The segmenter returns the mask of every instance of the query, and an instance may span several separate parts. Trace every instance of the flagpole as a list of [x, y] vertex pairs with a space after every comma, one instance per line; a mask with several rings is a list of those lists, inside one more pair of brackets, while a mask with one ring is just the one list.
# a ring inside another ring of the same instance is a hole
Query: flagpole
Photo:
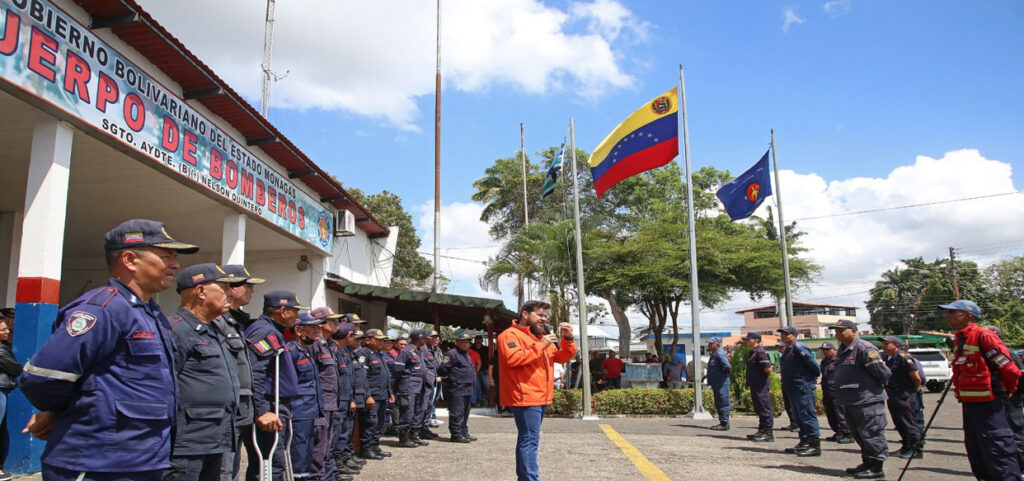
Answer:
[[581, 373], [580, 380], [583, 386], [582, 406], [583, 410], [583, 420], [596, 420], [591, 411], [590, 396], [589, 343], [587, 333], [587, 317], [585, 287], [582, 252], [581, 231], [579, 205], [579, 195], [573, 118], [570, 117], [570, 142], [573, 185], [576, 256], [578, 291], [580, 338], [580, 353]]
[[700, 307], [696, 247], [695, 218], [692, 183], [691, 167], [686, 110], [686, 100], [683, 68], [680, 63], [679, 68], [680, 93], [679, 98], [680, 105], [678, 111], [680, 116], [684, 149], [688, 219], [690, 264], [691, 297], [692, 335], [693, 348], [692, 353], [694, 365], [694, 408], [691, 414], [694, 419], [711, 419], [711, 415], [704, 410], [702, 398], [702, 382], [703, 374], [700, 347], [701, 341], [700, 318]]
[[439, 260], [440, 238], [441, 182], [441, 0], [437, 0], [437, 21], [435, 93], [435, 137], [434, 142], [435, 168], [434, 225], [434, 241], [432, 287], [432, 292], [437, 292], [440, 288]]
[[780, 178], [774, 136], [774, 128], [770, 129], [772, 156], [775, 174], [775, 192], [779, 221], [779, 236], [781, 247], [783, 262], [784, 285], [787, 322], [787, 326], [793, 326], [793, 303], [791, 293], [790, 275], [789, 268], [787, 243], [781, 196]]
[[[527, 183], [527, 162], [525, 156], [525, 144], [524, 125], [521, 121], [520, 125], [521, 135], [521, 154], [523, 178], [524, 218], [524, 227], [528, 227], [529, 223], [528, 204], [529, 205]], [[525, 291], [524, 301], [529, 301], [531, 297], [529, 283], [528, 279], [525, 274], [525, 253], [523, 253], [523, 259], [520, 259], [521, 263], [521, 269], [523, 273], [522, 287]]]

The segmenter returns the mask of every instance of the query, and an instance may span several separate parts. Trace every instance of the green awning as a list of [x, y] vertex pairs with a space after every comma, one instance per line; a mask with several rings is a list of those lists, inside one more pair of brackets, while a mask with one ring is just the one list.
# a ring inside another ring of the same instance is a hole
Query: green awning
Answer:
[[442, 326], [459, 327], [478, 330], [486, 330], [489, 322], [497, 322], [506, 325], [518, 317], [516, 313], [506, 308], [502, 300], [449, 294], [425, 292], [408, 289], [385, 287], [361, 284], [339, 279], [327, 280], [327, 287], [350, 296], [369, 301], [381, 301], [387, 303], [386, 314], [398, 320], [433, 324], [436, 311]]

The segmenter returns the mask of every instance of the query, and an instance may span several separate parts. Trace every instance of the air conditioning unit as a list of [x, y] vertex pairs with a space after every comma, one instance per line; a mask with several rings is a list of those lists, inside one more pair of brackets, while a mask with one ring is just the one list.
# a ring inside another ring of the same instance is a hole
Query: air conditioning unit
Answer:
[[347, 210], [342, 210], [335, 213], [334, 233], [334, 237], [347, 237], [356, 235], [356, 224], [355, 215], [351, 212]]

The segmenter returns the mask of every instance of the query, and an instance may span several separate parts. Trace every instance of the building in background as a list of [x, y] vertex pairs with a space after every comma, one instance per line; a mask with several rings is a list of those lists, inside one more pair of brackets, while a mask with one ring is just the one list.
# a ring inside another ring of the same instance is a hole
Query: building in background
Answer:
[[[793, 301], [793, 308], [794, 314], [793, 325], [803, 338], [818, 338], [831, 336], [828, 326], [841, 319], [848, 319], [856, 321], [856, 307], [838, 305]], [[744, 316], [744, 324], [740, 333], [755, 332], [765, 335], [775, 335], [777, 330], [780, 326], [780, 318], [775, 305], [767, 305], [735, 311]]]

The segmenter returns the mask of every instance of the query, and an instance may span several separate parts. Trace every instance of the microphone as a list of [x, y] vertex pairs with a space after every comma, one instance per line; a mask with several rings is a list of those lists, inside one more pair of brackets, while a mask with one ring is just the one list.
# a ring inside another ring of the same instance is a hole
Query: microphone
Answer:
[[[545, 324], [542, 324], [544, 329], [544, 334], [547, 335], [551, 333], [551, 331], [550, 327], [547, 323], [543, 323]], [[554, 342], [555, 347], [556, 345], [556, 349], [560, 350], [561, 349], [560, 344], [560, 340], [557, 338], [560, 336], [556, 336], [556, 340]]]

